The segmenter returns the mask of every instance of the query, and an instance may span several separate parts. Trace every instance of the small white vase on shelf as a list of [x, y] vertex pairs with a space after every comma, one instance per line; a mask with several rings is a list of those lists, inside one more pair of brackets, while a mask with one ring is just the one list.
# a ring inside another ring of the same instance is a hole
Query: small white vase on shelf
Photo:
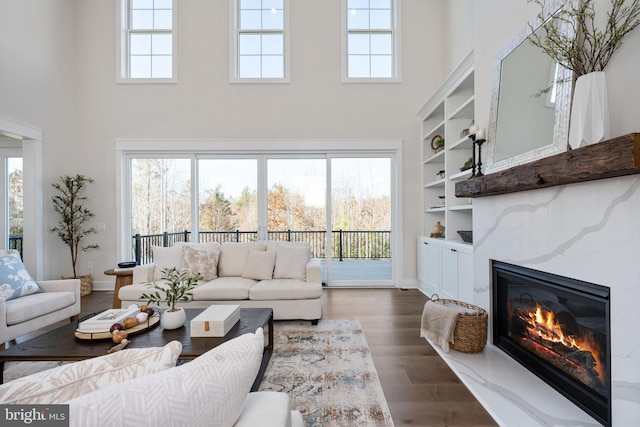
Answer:
[[578, 78], [575, 85], [572, 105], [569, 134], [569, 145], [574, 149], [584, 146], [593, 144], [610, 138], [610, 124], [605, 72], [602, 71], [598, 72], [594, 72], [583, 75]]
[[161, 325], [163, 329], [170, 330], [177, 329], [181, 327], [185, 324], [186, 320], [186, 313], [183, 308], [177, 308], [176, 311], [172, 311], [166, 310], [162, 313], [160, 321]]

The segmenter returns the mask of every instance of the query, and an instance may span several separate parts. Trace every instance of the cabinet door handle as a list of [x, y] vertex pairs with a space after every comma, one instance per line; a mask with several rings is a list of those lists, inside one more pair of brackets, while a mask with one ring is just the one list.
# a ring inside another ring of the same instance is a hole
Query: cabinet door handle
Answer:
[[428, 245], [430, 243], [426, 242], [423, 242], [424, 245]]
[[453, 252], [457, 252], [457, 250], [452, 248], [450, 250]]

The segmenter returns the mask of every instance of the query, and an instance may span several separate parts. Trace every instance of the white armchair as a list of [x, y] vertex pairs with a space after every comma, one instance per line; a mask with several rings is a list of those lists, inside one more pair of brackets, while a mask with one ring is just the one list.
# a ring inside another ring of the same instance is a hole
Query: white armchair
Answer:
[[64, 320], [72, 321], [81, 311], [80, 285], [80, 279], [63, 279], [59, 280], [38, 281], [37, 284], [44, 292], [24, 296], [9, 300], [0, 297], [0, 349], [4, 349], [5, 343], [23, 335], [36, 331], [42, 328]]

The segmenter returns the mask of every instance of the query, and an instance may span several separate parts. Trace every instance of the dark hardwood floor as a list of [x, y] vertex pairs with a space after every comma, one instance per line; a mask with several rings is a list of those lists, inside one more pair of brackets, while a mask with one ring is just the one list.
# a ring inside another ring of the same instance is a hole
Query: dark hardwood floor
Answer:
[[[417, 290], [367, 289], [326, 289], [324, 294], [323, 319], [359, 319], [363, 326], [392, 416], [396, 427], [407, 426], [435, 426], [460, 427], [497, 426], [495, 422], [425, 339], [419, 337], [420, 320], [426, 297]], [[97, 312], [111, 306], [112, 292], [94, 292], [82, 298], [82, 315]]]

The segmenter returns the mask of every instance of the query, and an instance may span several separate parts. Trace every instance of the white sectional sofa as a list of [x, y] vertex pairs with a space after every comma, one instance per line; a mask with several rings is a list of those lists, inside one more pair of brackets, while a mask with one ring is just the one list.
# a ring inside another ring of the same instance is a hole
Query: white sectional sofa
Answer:
[[311, 320], [315, 325], [322, 315], [322, 298], [321, 267], [319, 259], [310, 258], [310, 245], [306, 243], [266, 241], [266, 242], [184, 243], [171, 247], [153, 247], [154, 263], [134, 267], [132, 285], [121, 287], [118, 295], [124, 308], [132, 303], [140, 304], [145, 301], [140, 297], [152, 289], [146, 284], [152, 281], [162, 285], [162, 269], [173, 267], [202, 275], [202, 279], [187, 302], [178, 303], [177, 306], [188, 308], [205, 308], [213, 304], [237, 304], [243, 307], [273, 308], [275, 320]]

